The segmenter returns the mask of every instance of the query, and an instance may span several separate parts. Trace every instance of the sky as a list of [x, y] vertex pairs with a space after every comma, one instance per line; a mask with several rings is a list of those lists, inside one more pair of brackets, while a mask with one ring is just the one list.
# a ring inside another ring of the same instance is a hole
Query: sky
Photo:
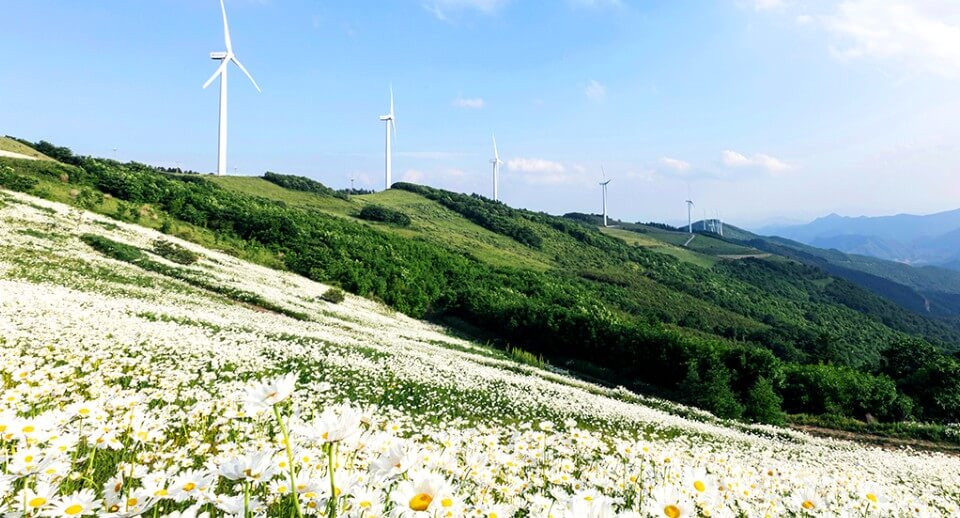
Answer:
[[[394, 179], [491, 196], [492, 134], [496, 134], [502, 160], [500, 198], [510, 205], [555, 213], [601, 211], [601, 166], [611, 181], [608, 201], [611, 216], [629, 221], [684, 222], [688, 197], [695, 201], [694, 217], [719, 213], [726, 221], [751, 228], [786, 221], [805, 221], [830, 213], [857, 215], [934, 212], [960, 208], [960, 3], [955, 0], [329, 0], [226, 0], [235, 54], [263, 88], [259, 94], [235, 67], [230, 71], [228, 171], [248, 175], [270, 171], [308, 176], [333, 187], [383, 188], [384, 128], [378, 117], [388, 112], [390, 83], [395, 90], [398, 137], [394, 149]], [[215, 171], [219, 88], [201, 88], [217, 66], [208, 53], [225, 50], [218, 0], [4, 0], [5, 27], [0, 33], [0, 133], [67, 146], [80, 153], [204, 171]]]

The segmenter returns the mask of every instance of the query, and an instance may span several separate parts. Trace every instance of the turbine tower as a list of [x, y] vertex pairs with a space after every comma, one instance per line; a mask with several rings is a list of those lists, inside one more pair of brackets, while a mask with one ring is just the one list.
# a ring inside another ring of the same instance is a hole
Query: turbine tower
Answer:
[[392, 182], [392, 159], [391, 128], [395, 137], [397, 135], [394, 110], [394, 101], [392, 83], [390, 89], [390, 109], [389, 114], [380, 116], [379, 120], [385, 122], [386, 133], [385, 148], [385, 190], [390, 189]]
[[694, 206], [694, 202], [689, 199], [684, 202], [687, 204], [688, 212], [688, 233], [693, 234], [692, 227], [692, 209]]
[[499, 155], [494, 133], [493, 138], [494, 157], [490, 161], [493, 166], [493, 197], [494, 201], [499, 201], [498, 196], [498, 183], [500, 167], [503, 163]]
[[608, 184], [613, 180], [611, 179], [605, 179], [605, 173], [601, 164], [602, 177], [606, 180], [600, 182], [602, 190], [602, 202], [603, 224], [604, 228], [608, 226], [607, 215], [607, 188]]
[[231, 61], [237, 65], [244, 74], [250, 79], [257, 91], [261, 92], [260, 88], [247, 70], [234, 54], [228, 24], [224, 1], [220, 0], [224, 27], [224, 35], [226, 51], [214, 52], [210, 53], [210, 59], [221, 61], [220, 65], [209, 79], [203, 84], [205, 90], [216, 78], [220, 76], [220, 96], [219, 119], [218, 150], [218, 161], [217, 176], [224, 176], [227, 171], [227, 110], [228, 88], [228, 67]]

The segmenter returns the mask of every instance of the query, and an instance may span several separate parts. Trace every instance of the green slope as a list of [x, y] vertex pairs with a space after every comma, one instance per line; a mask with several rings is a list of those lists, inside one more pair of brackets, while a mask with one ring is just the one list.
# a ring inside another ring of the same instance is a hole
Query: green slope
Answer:
[[[759, 255], [752, 247], [701, 234], [686, 249], [669, 242], [684, 235], [651, 226], [646, 232], [605, 230], [565, 218], [511, 208], [485, 199], [405, 184], [383, 193], [350, 197], [298, 180], [305, 191], [294, 191], [257, 178], [217, 178], [166, 174], [140, 164], [125, 164], [63, 154], [66, 164], [0, 160], [0, 167], [12, 170], [12, 181], [29, 192], [65, 202], [92, 188], [110, 196], [91, 207], [120, 219], [147, 225], [316, 279], [336, 283], [355, 293], [379, 299], [414, 317], [431, 317], [504, 345], [512, 344], [607, 381], [651, 390], [734, 417], [774, 421], [779, 394], [816, 393], [830, 402], [783, 399], [784, 409], [795, 412], [836, 412], [857, 417], [865, 412], [888, 419], [912, 415], [936, 418], [938, 410], [905, 406], [892, 381], [882, 376], [881, 351], [911, 335], [960, 344], [960, 332], [951, 325], [915, 315], [848, 282], [792, 261], [759, 259], [723, 260], [723, 256]], [[372, 203], [403, 212], [412, 220], [405, 226], [359, 220], [360, 209]], [[64, 184], [62, 168], [71, 172]]]

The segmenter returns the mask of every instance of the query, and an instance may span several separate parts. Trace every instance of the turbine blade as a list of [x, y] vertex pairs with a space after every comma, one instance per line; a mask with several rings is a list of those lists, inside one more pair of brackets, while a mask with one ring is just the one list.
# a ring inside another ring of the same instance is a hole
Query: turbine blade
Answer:
[[227, 60], [223, 60], [221, 64], [215, 71], [211, 77], [202, 85], [205, 90], [216, 78], [222, 74], [228, 62]]
[[224, 33], [226, 49], [227, 53], [232, 53], [232, 44], [229, 29], [225, 7], [224, 0], [220, 0], [223, 19], [224, 25]]
[[231, 55], [230, 60], [233, 61], [250, 80], [256, 88], [258, 92], [262, 92], [260, 88], [252, 76], [247, 70], [241, 62], [237, 60], [235, 56]]
[[391, 118], [389, 122], [391, 125], [393, 130], [394, 136], [394, 141], [398, 140], [397, 131], [397, 127], [395, 119]]
[[394, 96], [393, 92], [392, 83], [390, 85], [390, 111], [389, 113], [391, 118], [395, 117], [394, 116]]
[[495, 155], [495, 159], [499, 164], [500, 160], [500, 159], [498, 151], [497, 142], [496, 144], [495, 133], [493, 136], [493, 144]]
[[603, 167], [601, 163], [601, 170], [603, 179], [605, 179], [605, 172]]

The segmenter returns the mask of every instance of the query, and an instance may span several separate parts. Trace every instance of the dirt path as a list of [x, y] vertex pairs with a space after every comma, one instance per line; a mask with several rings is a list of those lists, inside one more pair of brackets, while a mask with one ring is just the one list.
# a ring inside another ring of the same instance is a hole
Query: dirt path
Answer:
[[804, 425], [792, 425], [788, 427], [816, 436], [839, 439], [877, 446], [886, 449], [897, 450], [907, 448], [918, 450], [936, 452], [960, 456], [960, 445], [923, 440], [888, 437], [865, 433], [861, 433]]
[[18, 153], [8, 151], [0, 150], [0, 157], [4, 157], [20, 159], [32, 160], [36, 160], [38, 158]]

